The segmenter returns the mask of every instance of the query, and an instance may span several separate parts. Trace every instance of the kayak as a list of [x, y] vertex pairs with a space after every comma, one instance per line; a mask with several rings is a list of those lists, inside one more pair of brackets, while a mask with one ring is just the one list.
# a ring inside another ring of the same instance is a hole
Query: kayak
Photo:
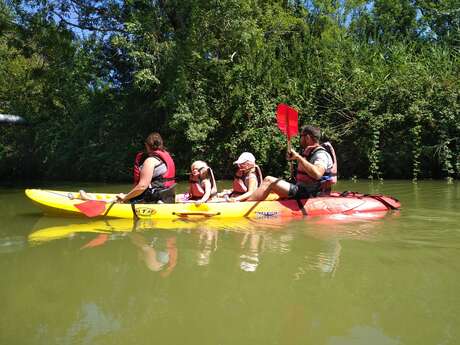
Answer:
[[244, 202], [211, 202], [200, 204], [192, 202], [180, 202], [169, 204], [122, 204], [113, 202], [116, 194], [100, 193], [91, 193], [92, 200], [81, 200], [77, 192], [35, 189], [26, 189], [25, 194], [47, 214], [112, 218], [166, 219], [201, 218], [270, 218], [304, 216], [317, 216], [339, 214], [351, 214], [386, 211], [400, 208], [400, 202], [392, 197], [383, 195], [368, 195], [352, 192], [346, 192], [342, 193], [334, 192], [329, 195], [298, 200], [292, 199], [258, 201]]

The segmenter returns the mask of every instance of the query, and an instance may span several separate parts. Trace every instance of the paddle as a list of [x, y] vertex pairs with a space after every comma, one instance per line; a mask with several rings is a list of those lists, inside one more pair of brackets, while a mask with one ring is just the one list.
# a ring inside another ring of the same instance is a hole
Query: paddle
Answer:
[[81, 247], [80, 249], [93, 248], [102, 245], [109, 239], [109, 235], [107, 234], [99, 234], [98, 236]]
[[88, 200], [78, 204], [73, 205], [80, 211], [80, 212], [91, 218], [96, 217], [102, 215], [106, 215], [112, 207], [114, 205], [115, 201], [111, 201], [106, 212], [106, 206], [108, 202], [100, 200]]
[[[278, 127], [285, 136], [286, 134], [288, 146], [287, 149], [289, 153], [291, 149], [291, 137], [297, 135], [298, 131], [298, 112], [293, 108], [283, 103], [282, 103], [277, 106], [276, 114]], [[292, 161], [290, 161], [291, 176], [293, 168]]]

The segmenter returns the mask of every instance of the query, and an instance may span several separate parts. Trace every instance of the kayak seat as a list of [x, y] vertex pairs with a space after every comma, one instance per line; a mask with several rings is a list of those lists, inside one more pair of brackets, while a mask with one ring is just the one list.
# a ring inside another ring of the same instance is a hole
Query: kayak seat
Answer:
[[175, 203], [175, 188], [177, 184], [176, 182], [175, 184], [174, 184], [167, 188], [159, 191], [160, 200], [164, 203], [166, 203], [170, 204]]

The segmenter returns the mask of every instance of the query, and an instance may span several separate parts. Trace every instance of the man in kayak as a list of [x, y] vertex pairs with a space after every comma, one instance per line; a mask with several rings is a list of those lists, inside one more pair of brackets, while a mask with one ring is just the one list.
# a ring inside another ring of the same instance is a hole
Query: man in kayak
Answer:
[[[265, 200], [269, 193], [275, 193], [281, 198], [288, 198], [301, 199], [316, 196], [320, 193], [322, 189], [330, 189], [330, 182], [332, 178], [334, 168], [334, 161], [329, 152], [320, 143], [321, 132], [319, 128], [312, 126], [305, 126], [301, 132], [301, 136], [300, 143], [303, 150], [301, 154], [292, 149], [287, 153], [287, 160], [296, 160], [298, 163], [296, 178], [296, 183], [290, 183], [280, 178], [270, 176], [266, 176], [262, 184], [250, 197], [247, 201], [254, 201]], [[324, 188], [326, 184], [328, 188]]]

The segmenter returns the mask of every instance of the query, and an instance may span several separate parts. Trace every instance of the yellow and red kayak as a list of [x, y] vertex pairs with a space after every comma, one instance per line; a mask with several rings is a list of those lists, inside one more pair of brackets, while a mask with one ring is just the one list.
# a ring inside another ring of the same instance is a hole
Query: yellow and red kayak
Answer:
[[35, 189], [27, 189], [25, 192], [28, 197], [48, 214], [72, 215], [77, 216], [88, 216], [87, 210], [98, 207], [89, 217], [127, 218], [154, 219], [172, 219], [196, 217], [215, 218], [239, 218], [244, 217], [257, 218], [330, 215], [335, 214], [353, 214], [357, 213], [386, 211], [400, 208], [399, 201], [389, 196], [379, 195], [365, 195], [353, 192], [339, 193], [334, 193], [330, 195], [298, 200], [293, 199], [250, 202], [211, 202], [198, 205], [192, 202], [182, 202], [171, 204], [124, 204], [114, 203], [115, 194], [99, 193], [90, 193], [95, 200], [86, 201], [79, 199], [79, 194], [75, 192]]

